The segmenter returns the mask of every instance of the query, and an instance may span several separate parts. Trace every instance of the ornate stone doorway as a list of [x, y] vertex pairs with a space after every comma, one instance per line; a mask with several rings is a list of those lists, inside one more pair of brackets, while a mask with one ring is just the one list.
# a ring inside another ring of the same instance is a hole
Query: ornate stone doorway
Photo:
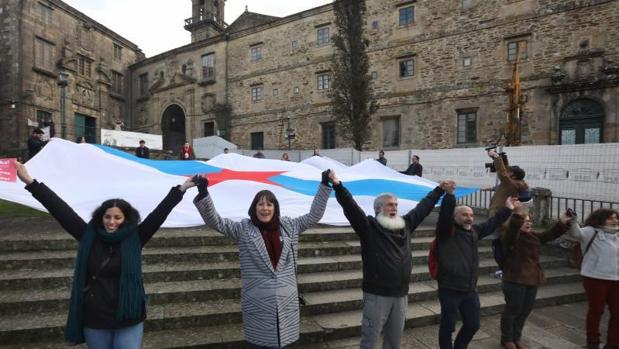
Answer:
[[604, 107], [599, 103], [590, 99], [576, 99], [568, 104], [561, 113], [559, 122], [560, 134], [560, 144], [575, 144], [602, 143], [603, 139]]
[[179, 105], [173, 104], [166, 108], [163, 114], [161, 124], [163, 139], [163, 150], [171, 150], [175, 152], [179, 151], [186, 140], [185, 125], [185, 113]]

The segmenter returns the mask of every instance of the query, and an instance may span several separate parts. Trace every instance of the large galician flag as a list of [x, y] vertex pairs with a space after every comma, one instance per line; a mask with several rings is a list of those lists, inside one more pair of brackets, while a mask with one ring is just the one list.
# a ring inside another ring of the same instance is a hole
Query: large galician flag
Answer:
[[[222, 154], [208, 161], [154, 160], [142, 159], [118, 150], [101, 145], [79, 144], [54, 138], [32, 159], [25, 164], [32, 177], [46, 184], [62, 198], [87, 222], [90, 218], [93, 210], [105, 200], [112, 198], [123, 198], [137, 208], [143, 218], [156, 207], [172, 186], [183, 183], [188, 177], [198, 174], [208, 177], [209, 190], [220, 216], [238, 220], [248, 217], [248, 208], [257, 191], [265, 189], [271, 190], [279, 200], [281, 215], [295, 217], [308, 213], [321, 178], [321, 171], [331, 168], [354, 196], [357, 202], [367, 214], [373, 214], [373, 200], [378, 194], [386, 192], [394, 193], [398, 198], [400, 213], [404, 214], [414, 207], [437, 183], [415, 176], [403, 175], [373, 160], [367, 160], [349, 167], [331, 159], [315, 156], [300, 163], [263, 159], [257, 159], [236, 154]], [[192, 187], [185, 195], [184, 200], [171, 212], [163, 227], [184, 227], [201, 225], [203, 222], [192, 202], [198, 190]], [[24, 189], [24, 183], [0, 181], [0, 198], [42, 210], [46, 210]], [[349, 225], [333, 194], [321, 223], [333, 225]], [[461, 196], [473, 192], [474, 188], [458, 188], [456, 195]]]

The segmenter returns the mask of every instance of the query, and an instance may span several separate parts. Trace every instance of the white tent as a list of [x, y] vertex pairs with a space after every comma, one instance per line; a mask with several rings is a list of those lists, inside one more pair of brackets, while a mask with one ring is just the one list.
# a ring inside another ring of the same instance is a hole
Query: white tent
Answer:
[[236, 145], [218, 136], [208, 136], [210, 137], [205, 137], [193, 139], [193, 146], [194, 152], [196, 157], [202, 159], [209, 159], [213, 158], [218, 155], [223, 153], [224, 148], [228, 148], [230, 151], [235, 150], [238, 148]]

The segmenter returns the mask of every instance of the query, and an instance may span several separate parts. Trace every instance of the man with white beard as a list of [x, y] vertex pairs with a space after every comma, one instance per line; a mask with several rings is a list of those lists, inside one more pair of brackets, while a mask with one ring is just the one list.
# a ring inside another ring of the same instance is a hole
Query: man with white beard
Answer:
[[350, 193], [337, 178], [332, 170], [328, 177], [335, 191], [337, 200], [342, 207], [345, 215], [356, 233], [360, 237], [363, 266], [363, 309], [361, 349], [373, 349], [382, 331], [384, 336], [382, 349], [399, 349], [403, 331], [408, 301], [408, 293], [412, 267], [412, 254], [410, 242], [412, 233], [423, 220], [432, 210], [448, 186], [455, 187], [454, 181], [442, 182], [418, 203], [416, 207], [403, 216], [398, 215], [397, 197], [393, 194], [385, 193], [376, 197], [374, 203], [375, 217], [366, 215], [354, 200]]

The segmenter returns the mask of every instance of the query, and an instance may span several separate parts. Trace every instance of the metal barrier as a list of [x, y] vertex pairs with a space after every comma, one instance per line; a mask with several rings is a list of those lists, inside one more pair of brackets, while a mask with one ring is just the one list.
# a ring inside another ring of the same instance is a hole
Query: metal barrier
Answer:
[[[578, 215], [581, 222], [592, 212], [600, 208], [619, 209], [619, 202], [615, 202], [603, 201], [551, 196], [549, 204], [547, 207], [548, 213], [547, 217], [551, 219], [558, 219], [561, 214], [569, 208], [573, 209]], [[456, 201], [460, 205], [466, 205], [476, 209], [488, 209], [493, 195], [493, 190], [489, 189], [482, 189], [463, 197], [461, 197]]]

